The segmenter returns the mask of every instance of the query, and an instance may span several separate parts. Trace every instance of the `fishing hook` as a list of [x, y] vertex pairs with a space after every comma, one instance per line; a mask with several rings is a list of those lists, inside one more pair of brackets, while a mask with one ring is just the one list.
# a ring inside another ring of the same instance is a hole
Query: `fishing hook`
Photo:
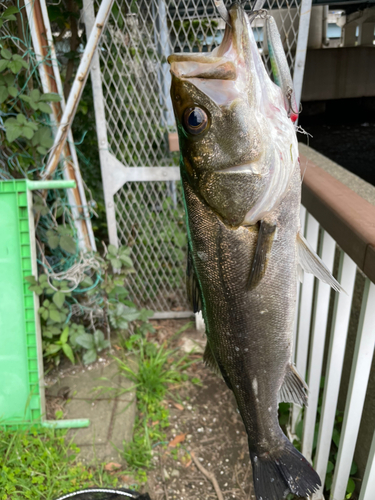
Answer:
[[228, 11], [226, 7], [225, 8], [224, 0], [214, 0], [215, 5], [222, 19], [231, 27], [230, 20], [230, 16]]

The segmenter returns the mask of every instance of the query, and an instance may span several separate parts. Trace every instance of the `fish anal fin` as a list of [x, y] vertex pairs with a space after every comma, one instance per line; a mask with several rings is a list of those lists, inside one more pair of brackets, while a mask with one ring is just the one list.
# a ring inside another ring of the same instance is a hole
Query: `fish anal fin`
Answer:
[[248, 290], [255, 289], [265, 274], [266, 272], [268, 260], [270, 255], [275, 234], [276, 228], [276, 224], [272, 224], [262, 220], [260, 224], [258, 235], [257, 244], [253, 261], [247, 286]]
[[279, 402], [294, 403], [301, 406], [307, 406], [308, 400], [308, 387], [297, 371], [294, 365], [289, 364], [286, 369], [284, 380], [279, 393]]
[[297, 235], [297, 243], [299, 264], [305, 272], [310, 273], [323, 282], [331, 286], [336, 291], [346, 293], [338, 281], [334, 278], [329, 270], [320, 258], [310, 246], [306, 239], [299, 233]]

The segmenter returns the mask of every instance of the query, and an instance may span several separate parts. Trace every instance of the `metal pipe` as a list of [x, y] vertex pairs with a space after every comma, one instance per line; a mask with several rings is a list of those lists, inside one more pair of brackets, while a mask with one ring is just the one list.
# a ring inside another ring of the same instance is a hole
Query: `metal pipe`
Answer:
[[[102, 182], [104, 195], [109, 242], [114, 246], [118, 246], [118, 242], [114, 194], [112, 191], [112, 179], [119, 177], [111, 169], [111, 161], [114, 157], [109, 152], [106, 117], [101, 77], [100, 62], [97, 48], [94, 52], [91, 68], [90, 67], [92, 89], [94, 101], [94, 108], [98, 143]], [[94, 3], [93, 0], [83, 0], [83, 8], [87, 39], [93, 31], [95, 21]]]
[[86, 82], [90, 67], [91, 62], [101, 36], [105, 24], [112, 7], [114, 0], [103, 0], [101, 4], [96, 18], [93, 30], [91, 32], [73, 83], [69, 96], [54, 142], [43, 177], [47, 178], [53, 173], [57, 166], [67, 138], [82, 92]]
[[254, 12], [262, 9], [263, 6], [265, 2], [265, 0], [257, 0], [254, 6], [253, 11]]
[[293, 78], [293, 85], [294, 87], [297, 110], [299, 110], [300, 103], [302, 92], [303, 78], [306, 58], [309, 29], [312, 5], [312, 0], [302, 0], [301, 5], [300, 18], [298, 32], [298, 38], [297, 42], [295, 62]]
[[224, 0], [214, 0], [215, 5], [219, 13], [219, 14], [226, 23], [230, 26], [231, 26], [230, 21], [230, 16], [228, 11], [226, 7], [225, 8]]
[[[50, 117], [54, 130], [58, 127], [65, 108], [65, 101], [63, 95], [63, 90], [54, 47], [51, 29], [45, 0], [34, 0], [34, 2], [28, 2], [25, 6], [30, 28], [34, 49], [38, 63], [38, 68], [44, 93], [56, 93], [60, 95], [61, 102], [51, 102], [52, 112]], [[72, 180], [76, 182], [76, 187], [67, 192], [68, 199], [77, 233], [81, 250], [86, 251], [96, 251], [96, 246], [82, 180], [72, 134], [69, 129], [68, 140], [62, 151], [63, 161], [63, 175], [66, 180]]]
[[328, 31], [328, 22], [329, 6], [324, 4], [323, 8], [323, 12], [322, 29], [322, 42], [323, 46], [328, 46], [329, 44]]

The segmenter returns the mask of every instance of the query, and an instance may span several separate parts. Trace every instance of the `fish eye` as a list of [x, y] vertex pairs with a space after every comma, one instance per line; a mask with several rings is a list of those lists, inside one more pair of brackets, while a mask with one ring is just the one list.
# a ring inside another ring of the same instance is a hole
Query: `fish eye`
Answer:
[[196, 107], [191, 107], [184, 110], [183, 121], [184, 127], [189, 134], [197, 135], [201, 133], [206, 130], [209, 124], [208, 114], [202, 108]]

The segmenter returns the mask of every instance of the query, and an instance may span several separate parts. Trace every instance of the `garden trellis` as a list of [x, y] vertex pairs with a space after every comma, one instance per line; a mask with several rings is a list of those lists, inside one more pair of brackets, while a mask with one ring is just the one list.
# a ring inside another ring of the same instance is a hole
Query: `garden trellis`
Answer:
[[[132, 247], [137, 272], [131, 280], [132, 299], [140, 306], [146, 306], [156, 311], [156, 317], [181, 317], [190, 315], [190, 308], [186, 300], [185, 279], [186, 242], [181, 188], [179, 178], [179, 154], [169, 150], [169, 136], [175, 129], [172, 107], [169, 96], [170, 78], [167, 56], [174, 52], [210, 51], [220, 43], [225, 28], [212, 0], [115, 0], [98, 50], [94, 57], [91, 73], [102, 174], [110, 242], [115, 245], [128, 245]], [[297, 103], [300, 100], [311, 6], [311, 0], [287, 2], [283, 0], [266, 0], [264, 8], [270, 10], [278, 25], [289, 65], [295, 81]], [[87, 34], [91, 32], [100, 2], [96, 0], [84, 0], [84, 17]], [[263, 19], [257, 18], [253, 25], [259, 49], [269, 70], [270, 66], [268, 50], [263, 41]], [[250, 13], [251, 5], [250, 1], [246, 7]]]

